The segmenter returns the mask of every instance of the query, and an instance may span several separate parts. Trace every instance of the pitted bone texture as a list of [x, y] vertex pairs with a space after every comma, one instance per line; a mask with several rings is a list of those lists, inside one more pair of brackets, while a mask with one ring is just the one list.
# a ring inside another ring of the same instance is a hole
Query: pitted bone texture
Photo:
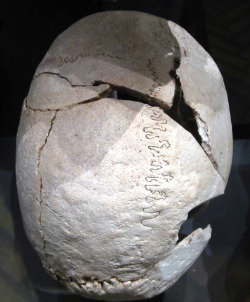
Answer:
[[[134, 300], [153, 296], [167, 289], [188, 269], [201, 253], [210, 238], [211, 228], [198, 229], [177, 244], [179, 228], [193, 208], [224, 192], [231, 162], [231, 129], [226, 94], [221, 77], [211, 58], [183, 29], [158, 17], [136, 12], [104, 12], [84, 18], [59, 35], [38, 67], [23, 107], [17, 140], [17, 181], [20, 203], [26, 232], [48, 272], [70, 289], [90, 298], [108, 300]], [[200, 145], [194, 136], [168, 114], [173, 106], [180, 84], [184, 96], [184, 100], [193, 111], [201, 140]], [[205, 81], [200, 80], [198, 89], [191, 76], [185, 74], [186, 61], [182, 58], [187, 55], [191, 52], [189, 64], [194, 66], [204, 77]], [[124, 92], [131, 96], [131, 100], [110, 99], [113, 90]], [[219, 81], [218, 90], [210, 93], [204, 87], [206, 80]], [[209, 94], [199, 103], [197, 95], [203, 91]], [[209, 66], [204, 67], [204, 55]], [[188, 88], [193, 87], [193, 99]], [[227, 150], [221, 148], [224, 139]]]

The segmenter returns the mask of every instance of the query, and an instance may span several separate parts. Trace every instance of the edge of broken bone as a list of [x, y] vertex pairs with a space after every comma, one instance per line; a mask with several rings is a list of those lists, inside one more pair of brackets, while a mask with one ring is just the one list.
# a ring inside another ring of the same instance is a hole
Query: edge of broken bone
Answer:
[[[104, 12], [88, 16], [74, 24], [61, 34], [54, 42], [36, 71], [36, 76], [42, 73], [57, 73], [60, 77], [69, 79], [75, 88], [74, 93], [78, 102], [85, 102], [87, 98], [91, 98], [106, 90], [106, 86], [91, 87], [91, 83], [96, 80], [119, 87], [122, 81], [129, 79], [125, 86], [135, 91], [140, 90], [142, 94], [149, 93], [148, 85], [152, 86], [154, 98], [162, 99], [164, 95], [172, 96], [173, 90], [171, 76], [167, 82], [158, 79], [155, 83], [155, 76], [162, 78], [162, 72], [159, 72], [159, 64], [154, 67], [155, 51], [161, 51], [159, 56], [165, 63], [166, 55], [163, 59], [164, 51], [168, 51], [165, 44], [160, 46], [160, 41], [156, 42], [153, 37], [143, 36], [153, 43], [146, 61], [148, 65], [142, 71], [139, 67], [127, 76], [119, 76], [128, 68], [119, 62], [126, 59], [132, 67], [135, 62], [135, 51], [130, 49], [125, 54], [120, 50], [113, 49], [103, 40], [104, 46], [91, 44], [91, 50], [83, 47], [86, 43], [85, 38], [90, 40], [90, 24], [98, 32], [94, 25], [101, 20], [106, 24], [112, 15], [114, 20], [120, 20], [119, 16], [134, 18], [139, 15], [141, 24], [149, 25], [148, 20], [158, 20], [165, 29], [170, 28], [167, 32], [180, 62], [180, 66], [176, 69], [176, 73], [180, 80], [186, 104], [193, 110], [202, 142], [201, 146], [215, 168], [219, 173], [226, 184], [229, 175], [232, 159], [232, 133], [229, 109], [225, 87], [220, 71], [211, 57], [188, 32], [173, 22], [157, 17], [138, 12], [125, 12], [113, 11], [111, 12]], [[99, 71], [82, 75], [80, 71], [76, 73], [74, 69], [80, 63], [79, 59], [84, 60], [90, 56], [93, 64], [99, 64]], [[48, 106], [49, 100], [42, 98], [44, 104], [34, 104], [30, 94], [28, 103], [31, 107], [37, 105], [44, 110]], [[66, 93], [63, 100], [58, 100], [58, 104], [62, 107], [71, 104], [72, 99], [68, 98]], [[77, 47], [71, 48], [76, 35], [71, 35], [75, 31], [82, 41], [77, 43]], [[140, 77], [140, 81], [131, 81], [135, 72]], [[155, 31], [160, 32], [161, 27], [156, 23]], [[64, 48], [61, 47], [62, 39], [66, 39]], [[83, 28], [87, 29], [83, 40]], [[107, 67], [108, 75], [102, 73]], [[65, 65], [60, 64], [65, 57]], [[134, 85], [143, 81], [143, 85]], [[169, 96], [170, 103], [169, 108], [173, 100]], [[77, 83], [78, 86], [89, 86], [89, 87], [75, 87]], [[134, 33], [134, 27], [130, 30]], [[112, 64], [117, 67], [111, 68]], [[100, 37], [104, 36], [102, 32]], [[84, 99], [82, 95], [84, 90]], [[101, 50], [96, 53], [97, 49]], [[155, 46], [159, 45], [159, 49]]]
[[[172, 251], [163, 259], [157, 263], [154, 267], [155, 273], [153, 274], [153, 278], [158, 279], [160, 284], [164, 283], [162, 292], [166, 290], [174, 284], [192, 265], [195, 262], [207, 245], [211, 237], [211, 228], [209, 224], [205, 229], [199, 228], [194, 231], [188, 236], [178, 243]], [[146, 296], [151, 297], [156, 293], [151, 292]], [[157, 290], [158, 294], [160, 292]], [[152, 277], [149, 278], [152, 279]]]
[[232, 130], [230, 114], [227, 95], [222, 75], [213, 59], [201, 45], [183, 28], [171, 21], [168, 21], [168, 25], [179, 44], [181, 54], [179, 67], [175, 70], [180, 81], [184, 96], [185, 102], [193, 111], [197, 124], [199, 133], [202, 140], [201, 146], [226, 184], [229, 176], [232, 159]]
[[64, 77], [57, 73], [45, 72], [36, 76], [31, 83], [27, 99], [27, 103], [28, 107], [35, 110], [39, 110], [43, 111], [64, 109], [68, 107], [87, 102], [91, 101], [103, 95], [105, 96], [105, 92], [109, 91], [111, 85], [104, 83], [96, 86], [92, 85], [73, 85], [67, 77]]
[[[103, 299], [104, 294], [107, 301], [120, 301], [137, 300], [143, 297], [150, 298], [165, 291], [175, 283], [192, 265], [197, 259], [205, 248], [211, 236], [211, 228], [209, 224], [205, 229], [198, 228], [176, 245], [174, 249], [164, 258], [153, 266], [142, 278], [137, 280], [128, 282], [128, 288], [124, 286], [126, 282], [117, 286], [109, 286], [103, 291], [99, 292], [95, 299], [99, 300]], [[76, 286], [75, 290], [78, 290], [77, 285], [71, 282], [65, 284], [72, 290]], [[91, 293], [87, 294], [84, 294], [90, 298], [92, 297]], [[123, 296], [124, 290], [127, 291], [125, 296]], [[136, 296], [132, 295], [136, 292]]]

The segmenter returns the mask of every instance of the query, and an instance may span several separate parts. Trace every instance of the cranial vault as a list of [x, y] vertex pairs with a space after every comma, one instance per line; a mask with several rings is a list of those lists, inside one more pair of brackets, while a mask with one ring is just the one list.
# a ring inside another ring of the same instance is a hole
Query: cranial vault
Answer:
[[36, 70], [28, 95], [24, 102], [17, 140], [17, 185], [21, 209], [26, 232], [47, 271], [70, 289], [87, 297], [108, 300], [134, 300], [153, 296], [166, 290], [188, 269], [201, 253], [210, 239], [211, 227], [196, 230], [182, 241], [178, 242], [178, 232], [190, 211], [210, 199], [223, 193], [228, 179], [232, 154], [232, 132], [226, 92], [221, 74], [209, 54], [183, 29], [172, 22], [143, 13], [128, 11], [114, 11], [94, 14], [79, 21], [58, 36]]

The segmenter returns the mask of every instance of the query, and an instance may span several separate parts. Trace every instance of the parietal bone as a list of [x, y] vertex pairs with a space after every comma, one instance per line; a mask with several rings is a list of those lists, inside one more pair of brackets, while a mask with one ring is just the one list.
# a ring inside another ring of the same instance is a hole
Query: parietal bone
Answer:
[[[25, 230], [31, 243], [39, 255], [46, 270], [68, 288], [86, 297], [105, 300], [134, 300], [152, 297], [169, 288], [194, 262], [206, 246], [211, 234], [211, 228], [198, 229], [178, 243], [178, 233], [190, 211], [224, 192], [230, 170], [232, 155], [232, 133], [227, 96], [222, 77], [216, 65], [210, 56], [184, 29], [170, 21], [143, 13], [128, 11], [101, 12], [84, 18], [73, 25], [57, 37], [35, 72], [28, 95], [24, 102], [17, 138], [17, 154], [16, 167], [18, 192]], [[188, 127], [189, 121], [180, 112], [184, 103], [193, 115], [193, 131]]]

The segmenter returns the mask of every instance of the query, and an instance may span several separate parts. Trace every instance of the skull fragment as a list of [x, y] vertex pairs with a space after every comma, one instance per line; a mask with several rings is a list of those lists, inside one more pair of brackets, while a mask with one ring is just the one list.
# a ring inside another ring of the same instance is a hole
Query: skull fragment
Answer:
[[211, 228], [198, 229], [178, 243], [178, 232], [190, 211], [213, 197], [223, 194], [230, 170], [232, 153], [232, 134], [227, 96], [221, 75], [214, 62], [204, 49], [183, 29], [172, 22], [143, 13], [114, 11], [94, 14], [79, 21], [57, 37], [37, 69], [23, 107], [17, 138], [17, 185], [23, 220], [28, 237], [41, 259], [47, 271], [70, 289], [87, 297], [108, 300], [132, 300], [151, 297], [166, 290], [188, 269], [201, 253], [210, 239]]

